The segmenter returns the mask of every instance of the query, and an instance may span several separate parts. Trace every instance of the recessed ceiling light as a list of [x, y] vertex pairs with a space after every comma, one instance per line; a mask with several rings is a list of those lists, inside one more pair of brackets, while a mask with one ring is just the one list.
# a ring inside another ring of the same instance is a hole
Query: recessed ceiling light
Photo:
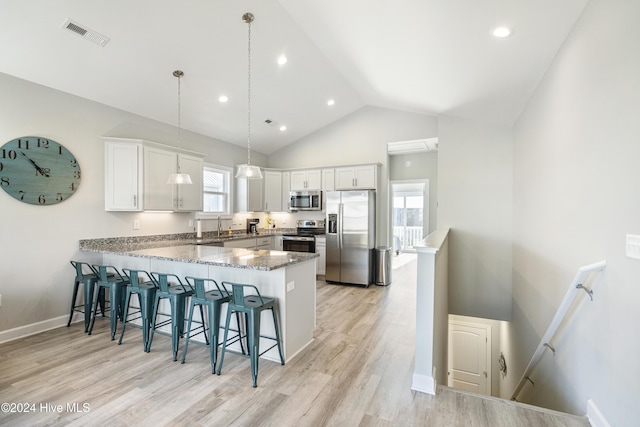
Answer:
[[224, 103], [228, 101], [229, 100], [228, 96], [224, 95], [221, 95], [219, 98], [219, 102]]
[[283, 65], [287, 63], [288, 60], [286, 56], [285, 55], [282, 55], [278, 58], [277, 62], [279, 65]]
[[333, 106], [335, 104], [335, 100], [331, 99], [330, 98], [327, 102], [328, 107], [329, 106]]
[[285, 125], [281, 125], [279, 129], [281, 130], [279, 131], [285, 131], [287, 130], [287, 126]]
[[495, 28], [492, 32], [493, 36], [499, 38], [504, 38], [509, 37], [513, 34], [514, 30], [510, 28], [505, 26]]

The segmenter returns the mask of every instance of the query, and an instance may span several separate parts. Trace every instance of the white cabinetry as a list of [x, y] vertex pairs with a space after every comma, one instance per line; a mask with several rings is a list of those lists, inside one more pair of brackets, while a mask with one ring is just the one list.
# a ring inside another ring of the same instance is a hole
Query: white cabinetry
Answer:
[[335, 168], [335, 189], [338, 190], [361, 189], [376, 189], [377, 185], [377, 165], [372, 164], [370, 165], [363, 165], [351, 167]]
[[315, 170], [299, 170], [291, 172], [291, 191], [308, 190], [322, 190], [322, 174], [320, 169]]
[[320, 237], [316, 236], [316, 253], [320, 255], [317, 259], [317, 267], [316, 271], [317, 275], [326, 275], [326, 237]]
[[142, 211], [142, 184], [143, 180], [142, 173], [142, 144], [138, 143], [123, 142], [115, 140], [105, 140], [105, 211]]
[[[203, 164], [203, 158], [186, 155], [154, 146], [144, 146], [144, 202], [145, 210], [199, 211], [203, 209], [203, 180], [202, 176]], [[166, 184], [170, 173], [176, 173], [180, 164], [180, 172], [190, 174], [193, 184]]]
[[273, 243], [273, 239], [272, 235], [267, 237], [262, 237], [242, 239], [226, 241], [224, 243], [224, 247], [241, 248], [267, 250], [271, 249]]
[[263, 210], [267, 212], [277, 212], [282, 211], [283, 200], [282, 172], [278, 171], [263, 171], [264, 179], [264, 206]]
[[[185, 154], [166, 146], [145, 140], [117, 138], [105, 138], [105, 210], [124, 211], [158, 210], [175, 211], [202, 211], [203, 195], [203, 156], [196, 153]], [[177, 171], [179, 163], [181, 172], [190, 174], [193, 184], [179, 186], [167, 184], [168, 175]]]
[[291, 190], [290, 172], [282, 172], [282, 199], [281, 212], [289, 212], [290, 208], [290, 188]]
[[177, 206], [175, 210], [182, 211], [203, 211], [203, 174], [204, 162], [203, 158], [182, 154], [178, 154], [178, 162], [180, 166], [180, 172], [185, 173], [190, 175], [192, 182], [190, 185], [177, 185]]
[[234, 212], [259, 212], [263, 211], [263, 179], [236, 178], [235, 184]]
[[322, 172], [322, 190], [325, 191], [334, 191], [335, 189], [335, 170], [333, 169], [323, 169]]

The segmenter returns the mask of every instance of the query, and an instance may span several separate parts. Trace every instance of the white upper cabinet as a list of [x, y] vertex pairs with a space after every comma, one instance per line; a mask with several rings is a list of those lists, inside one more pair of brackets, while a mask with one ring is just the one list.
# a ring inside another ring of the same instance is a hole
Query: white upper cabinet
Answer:
[[178, 154], [178, 160], [180, 167], [180, 172], [189, 174], [193, 184], [181, 185], [176, 185], [177, 189], [177, 205], [175, 210], [180, 211], [203, 211], [203, 174], [204, 162], [203, 158], [184, 154]]
[[[179, 153], [168, 146], [142, 140], [115, 138], [105, 138], [105, 155], [106, 159], [105, 176], [105, 209], [127, 211], [153, 210], [174, 211], [201, 211], [203, 204], [203, 156], [196, 153], [189, 154]], [[181, 173], [187, 173], [191, 176], [192, 184], [166, 184], [170, 174], [177, 172], [179, 163]], [[133, 200], [129, 205], [127, 200]]]
[[142, 144], [138, 143], [123, 142], [115, 140], [105, 140], [105, 211], [142, 211], [142, 206]]
[[235, 178], [234, 212], [259, 212], [263, 211], [263, 179]]
[[348, 167], [335, 168], [335, 189], [338, 190], [361, 189], [376, 189], [377, 185], [377, 165], [373, 164]]
[[282, 199], [281, 212], [289, 212], [290, 208], [290, 195], [291, 183], [290, 172], [282, 172]]
[[176, 194], [176, 186], [167, 184], [169, 175], [177, 172], [177, 153], [154, 147], [144, 147], [144, 206], [145, 210], [174, 210]]
[[320, 169], [311, 169], [309, 170], [301, 170], [291, 171], [291, 191], [310, 190], [322, 190], [322, 174]]
[[335, 170], [332, 168], [328, 169], [323, 169], [322, 172], [322, 190], [326, 192], [327, 191], [334, 191], [335, 189]]
[[278, 212], [282, 210], [283, 189], [282, 182], [282, 171], [263, 171], [264, 181], [264, 211], [269, 212]]

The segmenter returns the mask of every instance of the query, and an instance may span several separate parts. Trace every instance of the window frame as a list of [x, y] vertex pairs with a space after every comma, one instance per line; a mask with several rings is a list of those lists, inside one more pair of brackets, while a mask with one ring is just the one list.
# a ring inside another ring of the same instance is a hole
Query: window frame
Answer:
[[[199, 211], [195, 213], [195, 219], [217, 219], [219, 215], [222, 218], [233, 218], [234, 194], [234, 168], [228, 166], [210, 163], [204, 163], [203, 168], [203, 177], [207, 169], [226, 173], [228, 177], [228, 182], [227, 205], [224, 213]], [[203, 189], [202, 193], [203, 201], [203, 210], [204, 208], [204, 197], [207, 192], [203, 181]]]

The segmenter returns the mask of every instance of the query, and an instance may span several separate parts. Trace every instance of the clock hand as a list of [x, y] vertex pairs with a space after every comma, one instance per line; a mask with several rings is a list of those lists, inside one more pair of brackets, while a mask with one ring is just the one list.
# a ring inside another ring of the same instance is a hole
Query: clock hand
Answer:
[[35, 163], [32, 159], [27, 156], [24, 152], [20, 151], [20, 153], [32, 163], [35, 168], [36, 168], [37, 172], [46, 177], [50, 177], [49, 172], [45, 170]]

